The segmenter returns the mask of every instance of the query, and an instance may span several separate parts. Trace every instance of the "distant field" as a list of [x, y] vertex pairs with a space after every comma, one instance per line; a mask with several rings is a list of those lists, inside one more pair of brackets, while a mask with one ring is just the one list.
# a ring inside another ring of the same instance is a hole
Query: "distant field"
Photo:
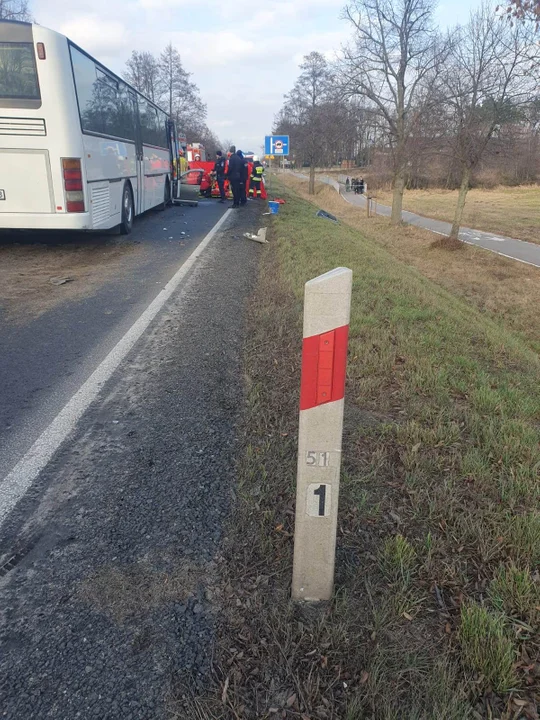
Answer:
[[[509, 188], [503, 186], [493, 190], [474, 189], [469, 192], [462, 221], [465, 226], [540, 244], [540, 186], [521, 186]], [[422, 215], [451, 222], [457, 199], [457, 191], [437, 190], [407, 190], [404, 196], [404, 208]], [[392, 200], [391, 191], [378, 190], [376, 195], [381, 203], [390, 205]]]

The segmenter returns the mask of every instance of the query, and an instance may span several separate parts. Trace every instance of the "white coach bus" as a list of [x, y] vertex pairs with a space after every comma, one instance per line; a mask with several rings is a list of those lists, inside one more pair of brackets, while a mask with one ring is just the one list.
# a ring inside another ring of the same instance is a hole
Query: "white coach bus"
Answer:
[[102, 230], [118, 226], [124, 235], [131, 231], [134, 216], [156, 206], [169, 203], [171, 193], [171, 162], [168, 117], [165, 112], [61, 34], [36, 25], [10, 21], [0, 21], [0, 228], [23, 229]]

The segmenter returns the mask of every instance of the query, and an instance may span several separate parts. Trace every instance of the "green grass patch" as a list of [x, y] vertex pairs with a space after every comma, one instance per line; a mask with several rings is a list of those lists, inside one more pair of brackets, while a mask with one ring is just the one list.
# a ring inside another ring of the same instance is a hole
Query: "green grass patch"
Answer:
[[387, 539], [382, 546], [381, 557], [383, 568], [390, 576], [396, 576], [402, 579], [408, 584], [412, 572], [416, 561], [416, 552], [408, 540], [401, 535], [397, 535]]
[[538, 576], [533, 576], [529, 568], [520, 569], [514, 565], [499, 567], [489, 587], [489, 595], [492, 605], [500, 611], [510, 616], [519, 618], [529, 622], [533, 625], [537, 623], [540, 617], [540, 582]]
[[510, 691], [517, 683], [517, 678], [514, 668], [515, 656], [513, 644], [502, 614], [491, 612], [487, 608], [471, 603], [462, 607], [461, 616], [461, 624], [459, 636], [464, 664], [480, 674], [481, 679], [496, 691], [503, 693]]
[[[369, 718], [373, 720], [490, 717], [503, 717], [510, 692], [529, 701], [539, 689], [537, 680], [516, 661], [523, 656], [534, 666], [540, 641], [534, 618], [536, 580], [531, 571], [540, 560], [540, 515], [537, 509], [540, 462], [540, 361], [525, 340], [411, 268], [347, 225], [331, 223], [315, 216], [316, 208], [282, 187], [278, 191], [287, 201], [273, 221], [270, 246], [264, 248], [258, 287], [252, 299], [250, 341], [246, 349], [247, 406], [243, 458], [239, 466], [239, 491], [226, 554], [224, 617], [216, 659], [221, 698], [208, 718]], [[354, 272], [335, 589], [334, 601], [318, 609], [298, 607], [290, 601], [303, 285], [308, 280], [337, 266], [350, 267]], [[531, 623], [526, 632], [512, 632], [515, 620]]]

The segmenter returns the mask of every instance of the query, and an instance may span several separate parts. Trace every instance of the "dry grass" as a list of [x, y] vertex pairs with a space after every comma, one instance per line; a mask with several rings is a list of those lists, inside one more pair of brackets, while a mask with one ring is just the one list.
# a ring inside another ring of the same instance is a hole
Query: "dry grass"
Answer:
[[[540, 243], [540, 186], [521, 186], [519, 187], [499, 187], [491, 190], [481, 189], [471, 189], [468, 194], [463, 217], [464, 226], [535, 243]], [[404, 197], [404, 208], [421, 215], [451, 222], [457, 201], [458, 191], [431, 189], [406, 191]], [[377, 190], [378, 201], [386, 205], [391, 205], [392, 193], [387, 190]]]
[[[251, 301], [250, 342], [246, 350], [247, 405], [243, 457], [240, 462], [236, 510], [225, 553], [223, 614], [215, 665], [217, 686], [211, 697], [196, 699], [178, 718], [354, 720], [458, 720], [486, 718], [533, 720], [539, 698], [539, 628], [526, 625], [516, 614], [531, 618], [531, 604], [536, 602], [536, 579], [526, 571], [539, 562], [540, 362], [526, 342], [464, 300], [454, 296], [354, 229], [315, 218], [314, 207], [280, 186], [287, 202], [275, 220], [271, 244], [265, 248], [258, 287]], [[315, 609], [290, 602], [297, 416], [298, 387], [303, 283], [338, 264], [353, 268], [354, 282], [335, 589], [334, 601]]]
[[315, 199], [307, 194], [307, 183], [289, 175], [283, 175], [280, 180], [304, 198], [314, 202], [366, 236], [378, 242], [399, 260], [418, 269], [421, 273], [458, 297], [463, 297], [491, 317], [502, 321], [528, 338], [534, 348], [540, 352], [540, 269], [525, 265], [477, 248], [463, 245], [459, 252], [451, 252], [434, 246], [438, 238], [429, 231], [410, 226], [404, 226], [398, 229], [392, 227], [388, 219], [380, 217], [368, 219], [363, 212], [347, 203], [332, 189], [324, 185], [317, 185]]

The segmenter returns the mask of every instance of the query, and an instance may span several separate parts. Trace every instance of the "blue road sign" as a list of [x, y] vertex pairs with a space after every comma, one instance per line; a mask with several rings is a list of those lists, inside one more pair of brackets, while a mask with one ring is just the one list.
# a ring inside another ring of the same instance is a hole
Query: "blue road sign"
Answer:
[[285, 156], [289, 155], [289, 136], [285, 135], [278, 136], [265, 136], [265, 155], [278, 155]]

